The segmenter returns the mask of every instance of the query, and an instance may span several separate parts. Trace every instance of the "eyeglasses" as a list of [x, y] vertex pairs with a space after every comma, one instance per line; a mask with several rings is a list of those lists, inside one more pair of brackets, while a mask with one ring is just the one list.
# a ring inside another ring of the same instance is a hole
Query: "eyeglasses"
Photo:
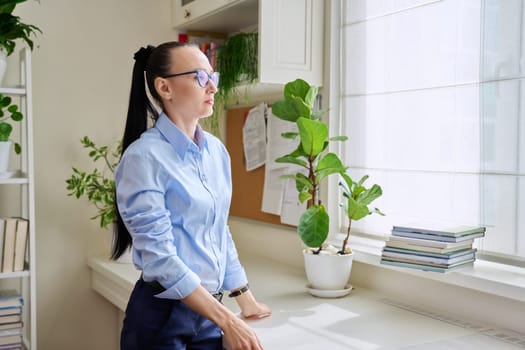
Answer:
[[195, 74], [199, 86], [203, 88], [207, 86], [210, 80], [213, 82], [216, 87], [218, 86], [219, 82], [219, 76], [220, 76], [219, 72], [213, 72], [210, 74], [203, 70], [195, 70], [191, 71], [163, 76], [163, 78], [169, 78], [174, 77], [191, 74]]

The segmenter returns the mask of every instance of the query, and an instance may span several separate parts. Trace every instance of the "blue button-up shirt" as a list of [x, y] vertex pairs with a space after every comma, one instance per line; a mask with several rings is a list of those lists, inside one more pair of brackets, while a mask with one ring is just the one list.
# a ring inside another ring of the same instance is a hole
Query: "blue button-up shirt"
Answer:
[[115, 172], [118, 208], [123, 220], [133, 239], [133, 261], [136, 267], [142, 271], [144, 280], [158, 282], [168, 290], [156, 295], [163, 298], [183, 299], [201, 285], [210, 292], [235, 289], [247, 283], [245, 271], [241, 265], [227, 224], [231, 195], [231, 173], [229, 156], [224, 146], [217, 138], [205, 132], [198, 126], [195, 135], [196, 143], [186, 136], [165, 114], [161, 114], [154, 127], [149, 129], [127, 148]]

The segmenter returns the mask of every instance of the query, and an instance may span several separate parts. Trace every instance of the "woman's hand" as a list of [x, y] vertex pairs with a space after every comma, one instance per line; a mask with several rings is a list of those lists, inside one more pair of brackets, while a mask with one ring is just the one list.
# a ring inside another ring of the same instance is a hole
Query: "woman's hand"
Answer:
[[256, 334], [245, 322], [238, 318], [235, 317], [230, 319], [221, 325], [222, 330], [225, 343], [228, 350], [264, 350]]
[[272, 311], [267, 305], [257, 302], [254, 297], [250, 290], [236, 297], [236, 302], [239, 304], [243, 318], [248, 319], [259, 319], [264, 318], [270, 316]]
[[256, 334], [243, 320], [239, 318], [231, 311], [218, 301], [200, 285], [197, 289], [182, 300], [185, 303], [194, 311], [207, 318], [218, 325], [224, 334], [224, 339], [228, 350], [264, 350]]

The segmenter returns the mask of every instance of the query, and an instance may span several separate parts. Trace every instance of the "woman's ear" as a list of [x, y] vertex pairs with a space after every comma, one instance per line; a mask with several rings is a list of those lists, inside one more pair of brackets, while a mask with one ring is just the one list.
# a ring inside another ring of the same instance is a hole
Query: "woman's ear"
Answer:
[[171, 100], [172, 98], [172, 93], [170, 85], [168, 83], [167, 79], [159, 77], [156, 77], [154, 81], [154, 85], [157, 92], [160, 97], [164, 100]]

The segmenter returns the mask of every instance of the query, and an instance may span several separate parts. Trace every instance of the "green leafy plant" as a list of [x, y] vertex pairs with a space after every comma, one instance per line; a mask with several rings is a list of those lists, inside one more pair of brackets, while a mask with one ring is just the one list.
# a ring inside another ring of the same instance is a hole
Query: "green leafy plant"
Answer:
[[258, 33], [239, 33], [227, 38], [223, 46], [221, 46], [217, 59], [217, 65], [216, 69], [220, 74], [220, 82], [218, 91], [215, 97], [215, 107], [213, 115], [203, 120], [203, 125], [212, 133], [219, 136], [219, 123], [221, 115], [229, 100], [236, 92], [236, 87], [241, 83], [253, 83], [258, 77]]
[[347, 201], [341, 205], [349, 221], [347, 232], [339, 254], [346, 254], [350, 252], [347, 247], [352, 221], [357, 221], [373, 213], [384, 214], [378, 209], [369, 210], [368, 205], [383, 194], [380, 186], [375, 184], [368, 190], [363, 184], [369, 176], [364, 175], [359, 182], [355, 183], [346, 172], [347, 169], [336, 154], [326, 151], [330, 142], [335, 141], [344, 141], [348, 138], [344, 136], [329, 137], [328, 125], [320, 119], [326, 110], [314, 111], [314, 103], [319, 89], [300, 79], [285, 84], [284, 95], [285, 99], [274, 103], [272, 107], [272, 113], [277, 117], [297, 124], [298, 133], [284, 133], [281, 137], [293, 139], [299, 138], [299, 144], [293, 152], [276, 159], [276, 162], [293, 164], [299, 166], [303, 170], [283, 177], [294, 179], [300, 202], [307, 202], [307, 208], [300, 218], [297, 231], [304, 244], [311, 248], [319, 248], [313, 252], [319, 254], [328, 236], [329, 230], [329, 216], [319, 197], [319, 187], [322, 181], [332, 174], [339, 174], [344, 181], [339, 184]]
[[352, 221], [357, 221], [367, 216], [375, 213], [382, 216], [386, 215], [377, 208], [373, 208], [371, 211], [368, 206], [375, 200], [382, 195], [382, 190], [379, 185], [375, 184], [368, 188], [364, 187], [364, 182], [368, 179], [369, 175], [364, 175], [358, 182], [354, 182], [348, 174], [342, 172], [341, 176], [345, 182], [339, 182], [339, 185], [343, 192], [343, 196], [346, 198], [346, 202], [341, 205], [349, 221], [348, 220], [347, 232], [342, 244], [341, 252], [346, 252], [346, 246], [348, 242], [351, 230]]
[[[15, 122], [19, 122], [23, 119], [23, 115], [19, 110], [17, 105], [13, 103], [11, 97], [0, 94], [0, 142], [6, 142], [10, 140], [10, 136], [14, 127], [9, 123], [9, 119]], [[16, 154], [20, 154], [21, 150], [21, 146], [18, 142], [14, 142], [14, 149]]]
[[319, 197], [319, 187], [322, 181], [330, 175], [344, 173], [346, 168], [336, 154], [331, 152], [326, 152], [329, 143], [333, 141], [345, 141], [347, 136], [329, 137], [328, 127], [326, 123], [320, 119], [324, 111], [314, 111], [314, 104], [318, 91], [317, 87], [311, 86], [305, 80], [298, 79], [286, 84], [284, 90], [285, 99], [274, 103], [272, 107], [272, 112], [277, 118], [296, 123], [299, 133], [283, 133], [283, 137], [293, 139], [299, 138], [299, 144], [293, 152], [276, 159], [277, 163], [287, 163], [299, 166], [302, 169], [294, 174], [284, 176], [294, 179], [300, 202], [307, 202], [307, 208], [300, 218], [297, 230], [300, 237], [307, 247], [318, 248], [317, 254], [328, 236], [329, 228], [329, 216]]
[[8, 56], [12, 54], [16, 45], [15, 39], [22, 39], [27, 43], [31, 50], [33, 49], [33, 42], [30, 37], [38, 32], [43, 33], [40, 29], [34, 25], [23, 23], [19, 17], [12, 14], [17, 4], [27, 1], [28, 0], [0, 0], [0, 47], [4, 47]]
[[97, 209], [97, 214], [90, 219], [99, 219], [99, 227], [106, 228], [116, 220], [115, 183], [113, 174], [122, 153], [122, 146], [119, 142], [112, 152], [108, 146], [97, 146], [89, 137], [85, 136], [81, 140], [82, 145], [88, 150], [89, 157], [95, 162], [102, 161], [104, 169], [102, 170], [95, 168], [90, 172], [82, 171], [72, 166], [73, 174], [66, 181], [69, 196], [74, 196], [78, 199], [85, 196]]

